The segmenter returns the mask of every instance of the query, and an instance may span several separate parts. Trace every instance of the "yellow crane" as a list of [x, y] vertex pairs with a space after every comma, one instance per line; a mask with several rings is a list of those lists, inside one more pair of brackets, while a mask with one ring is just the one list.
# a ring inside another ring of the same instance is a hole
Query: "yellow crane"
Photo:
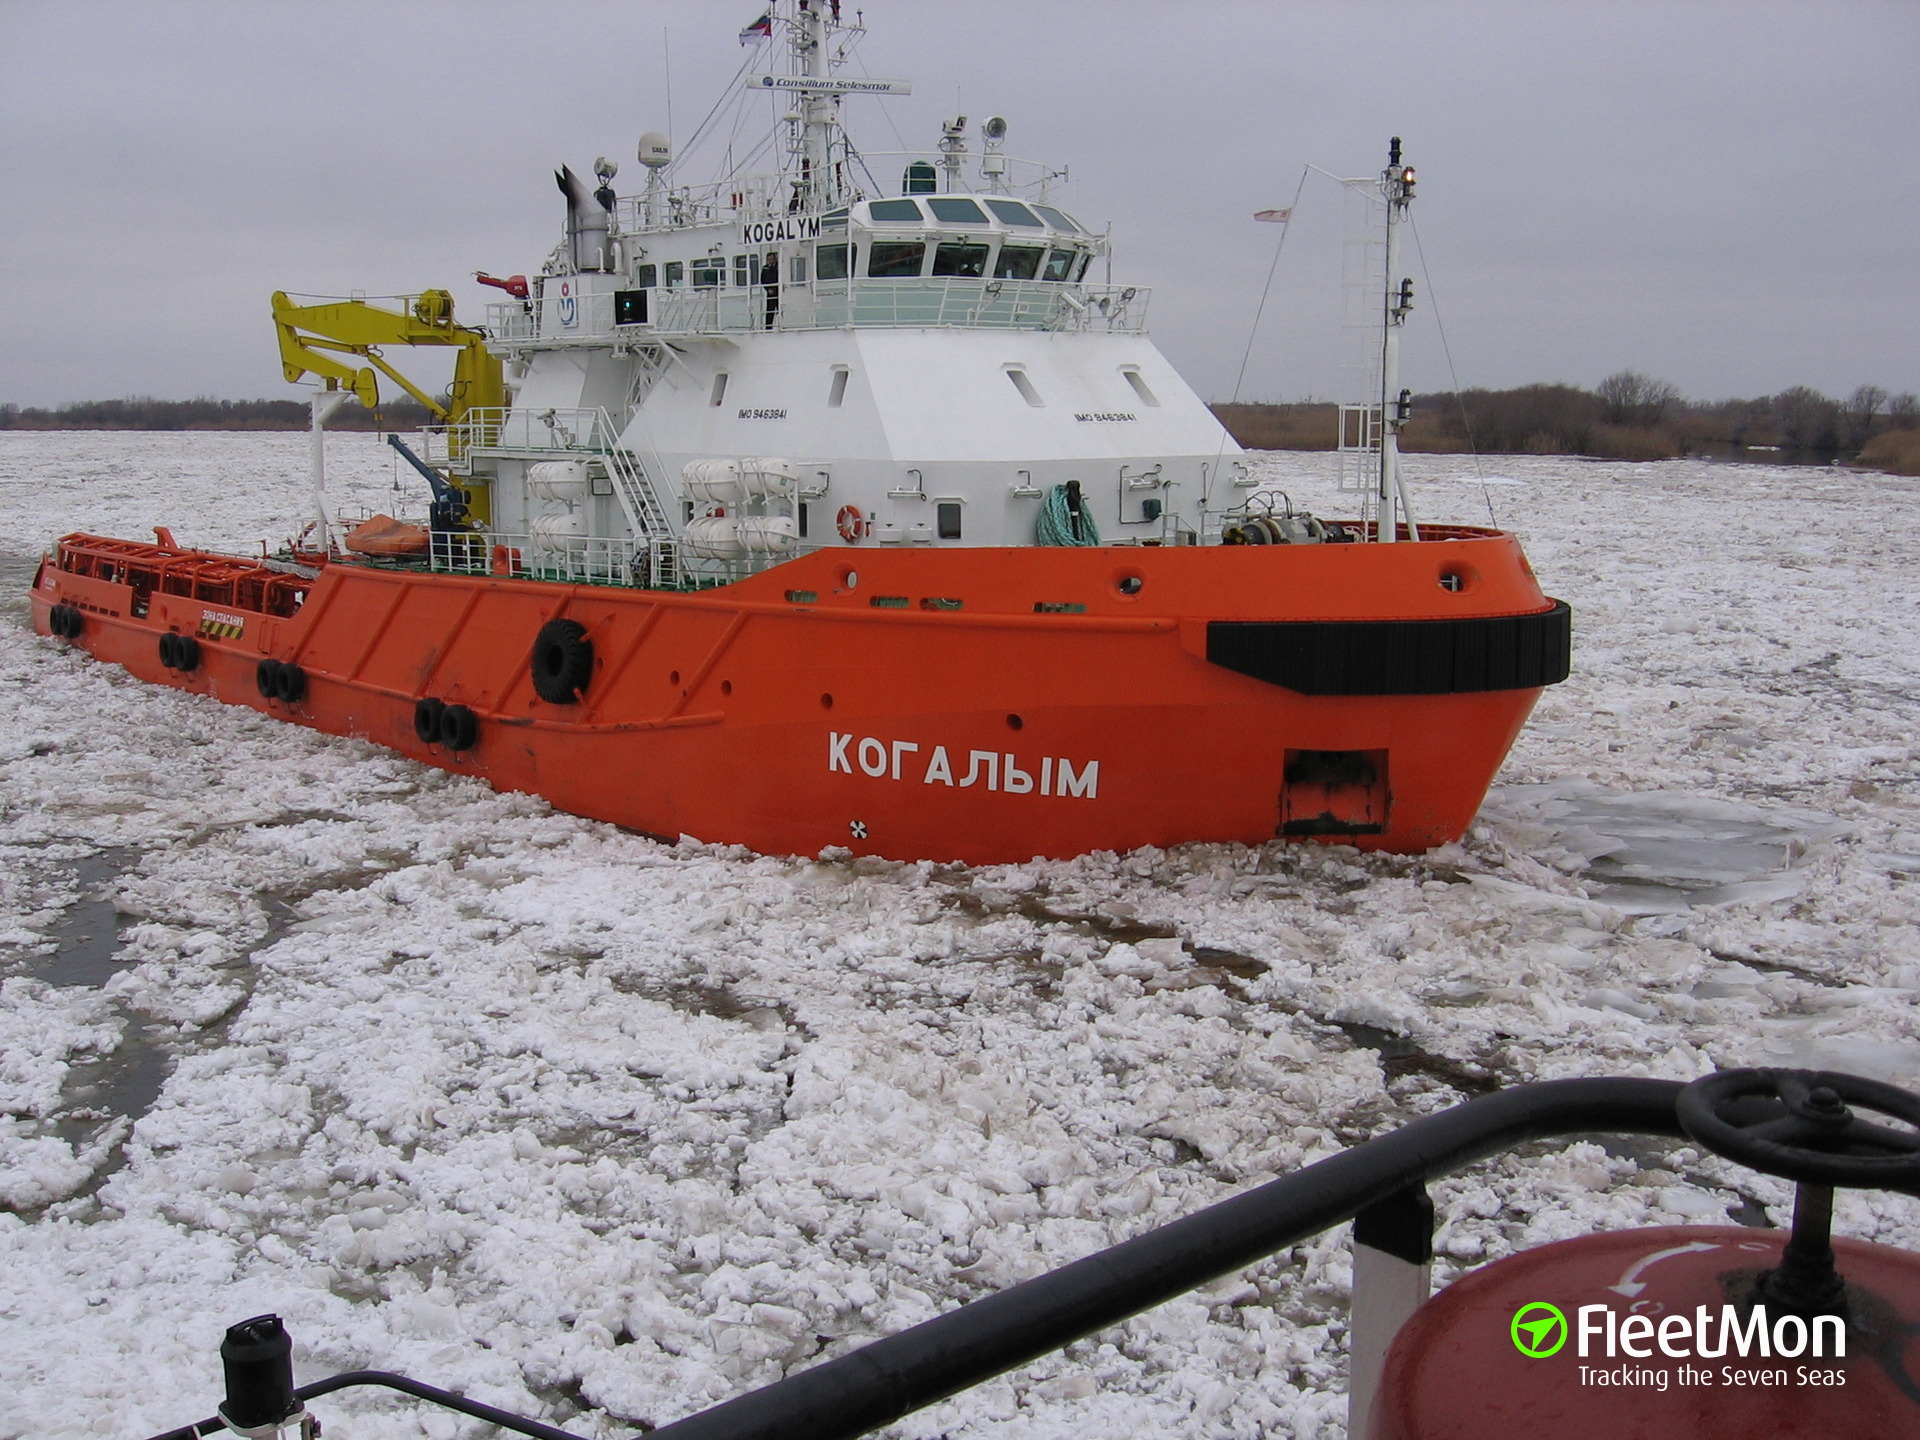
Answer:
[[[300, 305], [282, 291], [272, 295], [272, 307], [285, 378], [291, 383], [310, 373], [326, 380], [328, 389], [346, 389], [370, 409], [379, 404], [378, 371], [428, 409], [447, 429], [450, 458], [458, 459], [464, 444], [461, 422], [473, 411], [505, 406], [501, 361], [488, 350], [484, 331], [455, 323], [451, 293], [436, 289], [400, 299], [406, 308], [394, 311], [359, 298]], [[379, 347], [389, 345], [460, 347], [445, 404], [416, 385], [381, 356]], [[487, 518], [483, 486], [466, 491], [467, 505], [477, 520]], [[333, 358], [337, 355], [355, 357], [367, 363], [359, 367]]]

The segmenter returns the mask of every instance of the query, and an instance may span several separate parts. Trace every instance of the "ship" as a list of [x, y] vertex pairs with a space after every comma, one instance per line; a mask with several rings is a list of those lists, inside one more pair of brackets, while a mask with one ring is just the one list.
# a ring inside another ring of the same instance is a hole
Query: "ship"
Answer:
[[[617, 163], [557, 171], [565, 229], [535, 275], [475, 276], [502, 293], [480, 326], [459, 323], [447, 290], [378, 300], [272, 297], [285, 378], [312, 381], [313, 519], [283, 553], [246, 558], [192, 548], [161, 527], [152, 541], [68, 534], [41, 561], [31, 592], [35, 628], [149, 680], [390, 749], [638, 832], [785, 853], [997, 864], [1195, 842], [1306, 841], [1418, 853], [1461, 836], [1543, 689], [1568, 675], [1572, 617], [1544, 593], [1511, 532], [1415, 521], [1400, 468], [1398, 334], [1414, 304], [1396, 241], [1417, 183], [1395, 139], [1386, 169], [1361, 181], [1384, 230], [1381, 341], [1368, 397], [1342, 412], [1343, 441], [1368, 471], [1352, 518], [1321, 519], [1261, 485], [1243, 452], [1148, 337], [1149, 288], [1094, 278], [1110, 240], [1058, 203], [1061, 170], [1009, 154], [1005, 120], [950, 120], [924, 155], [861, 151], [841, 121], [846, 101], [911, 86], [850, 72], [865, 23], [830, 0], [779, 0], [746, 32], [765, 73], [742, 73], [738, 103], [769, 108], [772, 169], [683, 185], [669, 136], [642, 135], [638, 192], [616, 192]], [[379, 404], [382, 376], [428, 405], [435, 419], [414, 442], [389, 438], [432, 496], [421, 521], [336, 514], [325, 488], [325, 423], [343, 403]], [[457, 349], [451, 387], [431, 395], [393, 364], [393, 346]]]

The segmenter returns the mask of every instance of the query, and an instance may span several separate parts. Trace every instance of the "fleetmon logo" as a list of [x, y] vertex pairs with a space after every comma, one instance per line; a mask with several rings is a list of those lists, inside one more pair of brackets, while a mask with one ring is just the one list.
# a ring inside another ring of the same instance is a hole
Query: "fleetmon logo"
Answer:
[[1513, 1342], [1519, 1351], [1530, 1358], [1547, 1358], [1558, 1352], [1568, 1339], [1568, 1325], [1563, 1313], [1554, 1305], [1544, 1302], [1534, 1302], [1525, 1306], [1514, 1315], [1510, 1331]]

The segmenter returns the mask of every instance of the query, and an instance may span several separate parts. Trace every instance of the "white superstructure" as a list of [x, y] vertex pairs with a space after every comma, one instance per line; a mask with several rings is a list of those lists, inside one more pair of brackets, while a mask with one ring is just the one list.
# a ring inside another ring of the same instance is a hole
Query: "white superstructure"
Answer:
[[666, 584], [726, 579], [819, 546], [1019, 546], [1045, 539], [1044, 512], [1105, 544], [1184, 544], [1217, 537], [1223, 515], [1247, 499], [1242, 452], [1146, 336], [1147, 289], [1093, 280], [1107, 241], [1048, 199], [1055, 172], [1004, 154], [1005, 121], [989, 119], [973, 152], [965, 119], [950, 120], [929, 156], [863, 156], [845, 137], [838, 112], [845, 93], [904, 91], [904, 83], [840, 77], [836, 65], [857, 33], [826, 0], [783, 0], [770, 11], [771, 41], [790, 57], [785, 73], [750, 76], [742, 83], [788, 95], [781, 172], [686, 188], [667, 182], [668, 142], [656, 133], [642, 137], [643, 193], [617, 196], [604, 160], [593, 192], [566, 170], [567, 234], [522, 297], [489, 308], [490, 345], [504, 362], [509, 406], [470, 413], [454, 445], [460, 483], [487, 486], [488, 527], [517, 569]]

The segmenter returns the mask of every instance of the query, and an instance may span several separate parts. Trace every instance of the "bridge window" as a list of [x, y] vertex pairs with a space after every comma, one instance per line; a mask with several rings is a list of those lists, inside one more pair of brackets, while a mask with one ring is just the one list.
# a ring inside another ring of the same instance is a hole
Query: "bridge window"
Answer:
[[1017, 201], [988, 198], [985, 203], [997, 218], [1008, 225], [1029, 228], [1044, 228], [1043, 222], [1025, 205]]
[[1053, 249], [1050, 253], [1042, 278], [1048, 281], [1068, 281], [1074, 263], [1077, 257], [1077, 252], [1072, 250]]
[[654, 288], [657, 283], [657, 266], [647, 262], [636, 267], [636, 287], [641, 288]]
[[1086, 233], [1079, 225], [1057, 208], [1035, 204], [1032, 209], [1056, 228], [1071, 233]]
[[848, 221], [848, 209], [843, 207], [825, 213], [821, 220], [821, 226], [823, 230], [846, 229]]
[[924, 218], [915, 200], [907, 199], [874, 200], [868, 207], [871, 221], [895, 223], [901, 222], [918, 223]]
[[684, 270], [684, 262], [666, 262], [664, 266], [664, 287], [678, 289], [683, 284]]
[[973, 200], [962, 197], [930, 197], [927, 203], [938, 221], [950, 224], [987, 224], [987, 217]]
[[935, 276], [978, 278], [984, 276], [989, 249], [989, 245], [954, 242], [942, 242], [937, 246], [931, 272]]
[[691, 283], [694, 288], [718, 288], [723, 283], [724, 261], [716, 257], [702, 257], [691, 262]]
[[1042, 260], [1046, 252], [1039, 248], [1005, 245], [1000, 249], [994, 268], [994, 277], [1031, 280], [1037, 275]]
[[921, 273], [926, 249], [925, 242], [876, 241], [870, 246], [869, 277], [906, 277], [917, 276]]
[[849, 271], [849, 247], [846, 243], [822, 244], [816, 247], [817, 278], [822, 281], [847, 279]]

